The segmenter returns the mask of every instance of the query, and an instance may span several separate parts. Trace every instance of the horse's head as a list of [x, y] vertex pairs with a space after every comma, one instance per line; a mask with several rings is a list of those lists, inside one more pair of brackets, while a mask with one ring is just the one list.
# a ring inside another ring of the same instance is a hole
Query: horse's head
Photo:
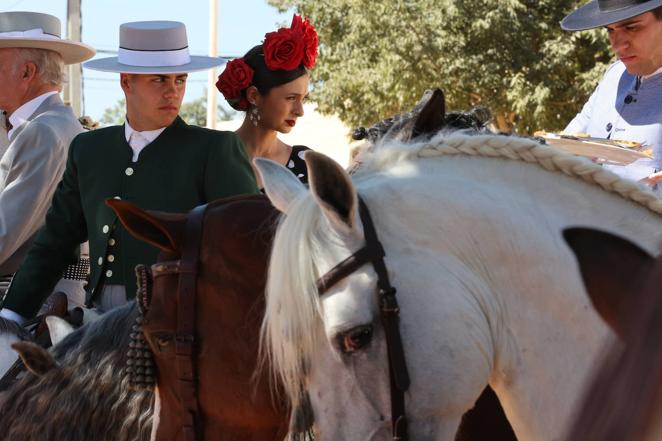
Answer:
[[89, 323], [73, 331], [65, 324], [49, 317], [49, 328], [53, 331], [52, 338], [57, 341], [50, 352], [31, 342], [18, 342], [13, 345], [29, 372], [22, 376], [7, 390], [5, 402], [0, 405], [0, 432], [5, 440], [22, 441], [38, 439], [80, 441], [91, 439], [141, 441], [149, 439], [151, 428], [153, 393], [146, 391], [131, 391], [124, 374], [125, 362], [128, 346], [128, 334], [136, 315], [135, 302], [108, 312], [98, 320]]
[[[274, 211], [266, 198], [260, 196], [227, 199], [211, 203], [205, 213], [202, 225], [195, 292], [195, 342], [194, 367], [197, 372], [197, 401], [201, 410], [204, 432], [208, 434], [223, 433], [228, 437], [250, 431], [274, 434], [281, 427], [287, 415], [283, 408], [273, 406], [266, 375], [258, 375], [256, 384], [251, 379], [257, 365], [258, 334], [263, 311], [263, 295], [269, 246], [271, 242]], [[151, 266], [153, 282], [150, 305], [141, 328], [156, 360], [159, 393], [162, 405], [158, 433], [159, 439], [176, 439], [186, 416], [180, 401], [181, 374], [178, 370], [178, 322], [184, 313], [179, 283], [184, 263], [185, 247], [191, 245], [191, 240], [185, 239], [187, 215], [147, 212], [122, 201], [109, 201], [127, 230], [136, 237], [162, 250], [157, 263]]]
[[[259, 158], [255, 160], [270, 200], [285, 215], [276, 234], [269, 269], [266, 312], [262, 330], [265, 349], [277, 375], [281, 378], [293, 406], [304, 405], [308, 391], [318, 434], [322, 439], [390, 440], [392, 418], [386, 334], [388, 327], [382, 324], [376, 272], [369, 263], [360, 266], [320, 293], [318, 279], [363, 247], [366, 241], [356, 189], [347, 173], [330, 159], [316, 152], [306, 154], [310, 192], [279, 164]], [[409, 266], [418, 251], [411, 247], [403, 254], [386, 252], [386, 264], [395, 286], [402, 289], [398, 297], [407, 323], [401, 326], [404, 350], [413, 386], [405, 398], [413, 439], [452, 439], [458, 426], [461, 415], [471, 406], [485, 386], [490, 369], [489, 348], [461, 353], [456, 346], [460, 333], [466, 332], [479, 339], [478, 323], [462, 319], [462, 310], [450, 306], [466, 288], [451, 273], [443, 296], [435, 296], [428, 305], [413, 300], [436, 288], [427, 284], [425, 263], [413, 268]], [[416, 316], [429, 307], [443, 312], [435, 325], [415, 326]], [[444, 388], [433, 390], [421, 379], [429, 375], [431, 368], [441, 377], [448, 376]], [[397, 239], [382, 236], [384, 244], [392, 244]], [[432, 338], [442, 346], [424, 347]], [[373, 217], [389, 213], [373, 211]], [[377, 218], [377, 225], [384, 225], [384, 220]], [[413, 273], [400, 267], [405, 264]]]
[[472, 130], [478, 132], [484, 132], [491, 117], [490, 113], [485, 107], [478, 107], [466, 112], [452, 112], [446, 113], [445, 97], [443, 91], [439, 88], [425, 91], [421, 98], [411, 111], [402, 113], [378, 122], [369, 128], [361, 127], [355, 129], [352, 135], [354, 140], [366, 140], [373, 145], [379, 142], [400, 141], [405, 142], [429, 138], [442, 130]]

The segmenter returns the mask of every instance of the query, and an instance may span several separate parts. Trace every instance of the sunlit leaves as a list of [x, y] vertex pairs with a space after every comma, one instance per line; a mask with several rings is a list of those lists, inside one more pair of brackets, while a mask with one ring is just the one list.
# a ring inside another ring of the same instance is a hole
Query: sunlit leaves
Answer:
[[293, 8], [312, 19], [320, 36], [320, 58], [313, 73], [314, 97], [321, 111], [336, 113], [349, 125], [365, 125], [412, 106], [426, 88], [437, 86], [444, 88], [450, 109], [463, 109], [477, 104], [486, 105], [495, 113], [511, 118], [520, 132], [530, 132], [536, 129], [556, 130], [561, 128], [573, 117], [595, 86], [611, 57], [606, 37], [601, 30], [579, 33], [563, 33], [558, 24], [563, 17], [586, 0], [324, 0], [269, 0], [271, 4], [283, 8]]

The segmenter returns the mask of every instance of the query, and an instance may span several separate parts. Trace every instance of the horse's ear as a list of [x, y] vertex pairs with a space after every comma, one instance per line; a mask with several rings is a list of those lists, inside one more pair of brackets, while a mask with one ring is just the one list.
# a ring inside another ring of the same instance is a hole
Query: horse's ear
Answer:
[[138, 239], [150, 244], [168, 253], [175, 254], [179, 253], [183, 223], [186, 215], [182, 214], [176, 214], [149, 212], [149, 213], [134, 205], [125, 201], [113, 199], [107, 199], [105, 203], [113, 209], [122, 223], [129, 233]]
[[577, 258], [584, 283], [593, 304], [596, 310], [618, 335], [623, 336], [627, 333], [627, 322], [630, 311], [638, 302], [635, 296], [639, 293], [637, 289], [640, 275], [647, 273], [654, 263], [654, 259], [646, 252], [634, 244], [627, 240], [609, 233], [589, 228], [567, 228], [563, 232], [564, 237]]
[[52, 345], [54, 346], [60, 342], [68, 335], [74, 331], [73, 327], [70, 323], [63, 319], [56, 316], [47, 316], [45, 319], [48, 328], [51, 341]]
[[[287, 213], [291, 202], [306, 191], [305, 187], [294, 174], [280, 164], [265, 158], [255, 158], [253, 161], [259, 172], [267, 195], [274, 207], [283, 213]], [[306, 158], [310, 152], [306, 152], [304, 156]]]
[[421, 135], [437, 133], [444, 126], [445, 106], [445, 97], [443, 91], [437, 88], [432, 91], [431, 95], [420, 111], [416, 119], [412, 132], [411, 139], [415, 138]]
[[50, 353], [43, 348], [36, 344], [31, 342], [24, 342], [22, 341], [12, 344], [12, 348], [18, 352], [19, 356], [28, 370], [38, 376], [42, 376], [44, 375], [56, 367], [55, 361]]
[[311, 191], [315, 199], [322, 209], [325, 215], [335, 227], [345, 232], [351, 231], [355, 225], [357, 205], [357, 195], [350, 178], [346, 171], [338, 164], [330, 158], [320, 153], [309, 151], [305, 158], [309, 174], [309, 183]]

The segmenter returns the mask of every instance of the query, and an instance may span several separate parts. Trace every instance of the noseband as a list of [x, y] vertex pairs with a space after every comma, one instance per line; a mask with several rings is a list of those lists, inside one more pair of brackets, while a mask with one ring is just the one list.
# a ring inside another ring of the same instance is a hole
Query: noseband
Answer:
[[334, 285], [354, 272], [367, 263], [371, 263], [378, 277], [377, 284], [377, 291], [381, 321], [385, 334], [388, 357], [390, 384], [392, 427], [392, 441], [407, 441], [407, 421], [405, 411], [404, 393], [408, 390], [410, 382], [399, 329], [399, 309], [396, 297], [396, 289], [391, 286], [384, 260], [385, 252], [379, 240], [367, 206], [359, 196], [359, 212], [363, 227], [366, 245], [338, 264], [317, 280], [317, 288], [320, 295], [324, 294]]

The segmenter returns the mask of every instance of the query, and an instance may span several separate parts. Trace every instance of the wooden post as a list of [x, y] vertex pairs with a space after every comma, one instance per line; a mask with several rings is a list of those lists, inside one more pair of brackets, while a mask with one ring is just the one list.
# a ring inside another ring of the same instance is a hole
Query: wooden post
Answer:
[[[73, 111], [76, 116], [81, 116], [82, 106], [82, 65], [79, 63], [69, 65], [64, 67], [67, 74], [67, 81], [64, 86], [63, 95], [64, 102], [70, 105]], [[81, 0], [67, 0], [67, 15], [66, 34], [68, 39], [75, 41], [81, 41]]]
[[[208, 76], [207, 97], [207, 128], [215, 129], [217, 125], [217, 91], [215, 86], [217, 71], [215, 68], [209, 70]], [[217, 36], [218, 0], [209, 0], [209, 56], [213, 57], [217, 57]]]

